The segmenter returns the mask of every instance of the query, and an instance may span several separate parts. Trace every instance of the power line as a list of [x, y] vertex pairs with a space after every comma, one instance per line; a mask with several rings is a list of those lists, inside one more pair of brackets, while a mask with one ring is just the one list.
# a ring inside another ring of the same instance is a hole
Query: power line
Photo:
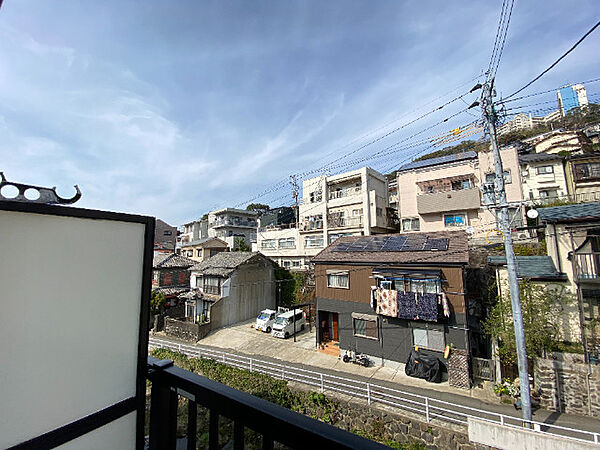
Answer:
[[599, 21], [589, 30], [568, 50], [562, 55], [552, 64], [524, 86], [505, 98], [508, 99], [521, 92], [538, 80], [545, 74], [553, 68], [563, 59], [569, 54], [582, 42], [600, 25], [600, 21]]
[[[544, 94], [549, 93], [556, 92], [561, 87], [558, 87], [551, 89], [537, 92], [508, 100], [507, 99], [503, 99], [495, 103], [495, 105], [507, 103], [520, 100], [522, 99]], [[584, 84], [582, 85], [591, 84], [600, 81], [600, 77], [588, 80], [574, 83], [571, 84]]]

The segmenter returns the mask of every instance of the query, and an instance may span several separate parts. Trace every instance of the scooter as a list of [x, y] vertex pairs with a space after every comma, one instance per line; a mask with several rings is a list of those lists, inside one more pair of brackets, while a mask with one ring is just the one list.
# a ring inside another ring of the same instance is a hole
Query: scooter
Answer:
[[352, 362], [352, 363], [360, 365], [367, 367], [371, 364], [371, 362], [367, 355], [360, 353], [356, 353], [355, 351], [351, 351], [347, 350], [342, 359], [346, 363]]

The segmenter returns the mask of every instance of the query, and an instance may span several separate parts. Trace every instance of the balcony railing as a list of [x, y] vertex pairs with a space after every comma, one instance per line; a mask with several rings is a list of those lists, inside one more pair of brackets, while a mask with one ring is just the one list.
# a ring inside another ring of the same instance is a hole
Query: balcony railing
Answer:
[[361, 188], [359, 187], [351, 187], [344, 189], [340, 190], [332, 191], [329, 192], [329, 200], [346, 197], [352, 195], [360, 194], [361, 192]]
[[315, 220], [313, 221], [307, 221], [303, 222], [301, 230], [302, 231], [322, 230], [323, 228], [323, 221], [321, 220]]
[[576, 260], [577, 276], [579, 280], [585, 280], [600, 281], [600, 252], [591, 252], [589, 253], [583, 253], [575, 254]]
[[224, 417], [233, 421], [233, 432], [230, 440], [234, 449], [244, 449], [250, 443], [246, 443], [244, 437], [246, 427], [259, 434], [263, 449], [273, 449], [276, 442], [292, 448], [304, 448], [383, 449], [387, 447], [261, 399], [175, 366], [172, 361], [148, 357], [148, 378], [152, 383], [150, 404], [149, 445], [150, 450], [168, 450], [177, 448], [178, 409], [180, 398], [187, 399], [187, 421], [185, 425], [187, 449], [195, 449], [197, 444], [198, 426], [198, 406], [209, 410], [208, 430], [200, 430], [203, 434], [208, 431], [208, 445], [210, 449], [222, 448], [219, 444], [219, 417]]
[[428, 193], [417, 195], [417, 209], [419, 214], [424, 214], [467, 210], [480, 208], [481, 204], [480, 189], [475, 187], [475, 188], [456, 190], [451, 190], [434, 193]]
[[227, 226], [246, 227], [257, 228], [257, 221], [234, 220], [230, 219], [228, 220], [218, 220], [210, 223], [209, 226], [213, 228], [216, 227]]
[[328, 224], [328, 228], [345, 228], [358, 227], [362, 226], [363, 222], [363, 215], [349, 217], [345, 217], [334, 214], [332, 214], [327, 217]]

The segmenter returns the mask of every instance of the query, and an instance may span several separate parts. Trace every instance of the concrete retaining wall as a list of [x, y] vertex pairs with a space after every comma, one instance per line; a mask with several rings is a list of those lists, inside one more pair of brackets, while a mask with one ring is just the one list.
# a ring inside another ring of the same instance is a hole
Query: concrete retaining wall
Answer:
[[196, 342], [206, 336], [211, 330], [211, 323], [197, 324], [183, 320], [174, 319], [166, 316], [165, 321], [165, 335], [174, 337], [195, 343]]
[[597, 445], [551, 435], [540, 433], [525, 429], [505, 426], [477, 419], [468, 418], [468, 436], [470, 441], [501, 449], [515, 449], [532, 450], [536, 449], [553, 450], [569, 450], [598, 449]]

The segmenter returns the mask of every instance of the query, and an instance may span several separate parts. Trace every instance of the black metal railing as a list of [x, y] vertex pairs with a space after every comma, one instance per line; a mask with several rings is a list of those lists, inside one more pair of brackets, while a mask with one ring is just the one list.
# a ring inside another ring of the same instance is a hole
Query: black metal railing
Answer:
[[314, 448], [383, 449], [387, 447], [369, 440], [308, 417], [175, 366], [172, 361], [148, 357], [148, 379], [152, 382], [150, 406], [149, 439], [149, 450], [175, 449], [177, 441], [177, 421], [179, 396], [187, 398], [187, 449], [196, 449], [198, 406], [209, 410], [208, 433], [208, 445], [211, 450], [219, 447], [219, 417], [226, 417], [233, 422], [233, 449], [245, 449], [244, 432], [246, 428], [252, 430], [262, 436], [262, 449], [273, 449], [275, 441], [291, 448]]

